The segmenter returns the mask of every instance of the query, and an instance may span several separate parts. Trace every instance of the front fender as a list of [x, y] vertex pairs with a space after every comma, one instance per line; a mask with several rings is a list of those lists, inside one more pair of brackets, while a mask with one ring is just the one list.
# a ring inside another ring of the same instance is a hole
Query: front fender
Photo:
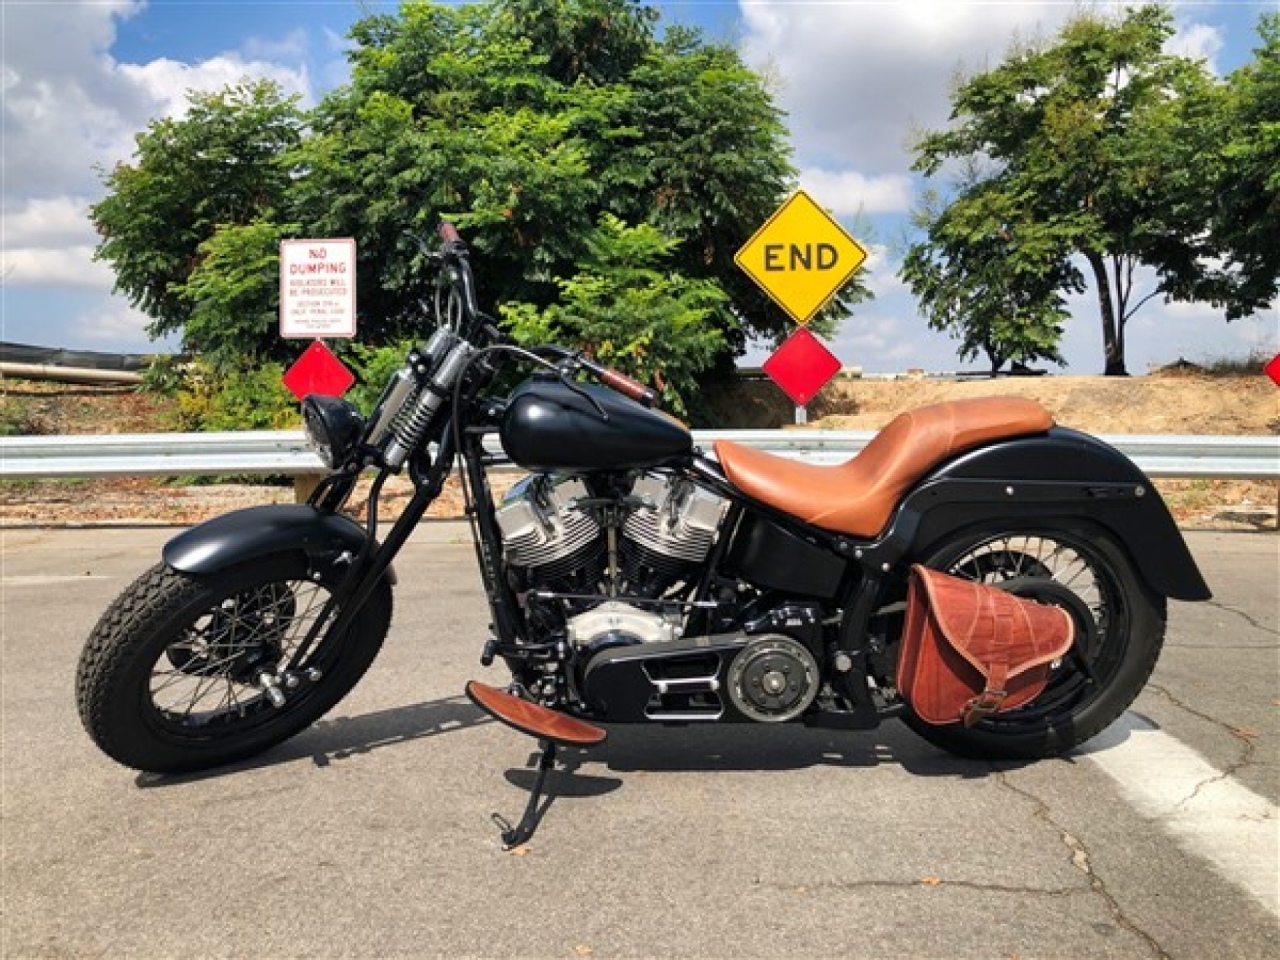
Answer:
[[1212, 596], [1168, 509], [1146, 475], [1124, 455], [1093, 436], [1057, 426], [1044, 435], [1022, 438], [973, 450], [946, 463], [929, 475], [906, 496], [881, 541], [910, 545], [904, 553], [916, 555], [958, 527], [995, 518], [1083, 517], [1111, 531], [1123, 542], [1148, 585], [1160, 595], [1185, 600], [1206, 600]]
[[179, 571], [195, 574], [212, 573], [236, 564], [271, 554], [294, 551], [305, 554], [313, 564], [328, 564], [345, 552], [357, 555], [368, 539], [364, 528], [346, 516], [321, 511], [309, 505], [282, 504], [253, 507], [222, 515], [188, 530], [169, 541], [162, 550], [165, 563]]

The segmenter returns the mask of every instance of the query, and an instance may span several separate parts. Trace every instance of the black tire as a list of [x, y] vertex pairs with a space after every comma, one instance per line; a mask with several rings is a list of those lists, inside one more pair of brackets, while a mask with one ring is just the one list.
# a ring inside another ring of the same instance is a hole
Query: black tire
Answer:
[[925, 566], [1010, 589], [1014, 593], [1065, 607], [1076, 623], [1076, 647], [1052, 668], [1046, 691], [1025, 706], [986, 718], [973, 726], [929, 724], [908, 709], [903, 718], [916, 733], [951, 753], [978, 759], [1033, 759], [1063, 754], [1101, 732], [1127, 709], [1149, 679], [1162, 648], [1166, 621], [1166, 601], [1149, 589], [1122, 546], [1106, 532], [1086, 522], [1065, 519], [994, 524], [951, 535], [926, 553]]
[[119, 763], [156, 774], [192, 772], [248, 758], [300, 732], [336, 705], [365, 673], [377, 655], [391, 622], [391, 586], [384, 577], [342, 637], [322, 636], [301, 667], [318, 671], [316, 680], [303, 679], [295, 689], [284, 689], [285, 705], [276, 708], [255, 679], [264, 671], [282, 670], [335, 586], [337, 574], [312, 578], [302, 555], [282, 554], [260, 558], [207, 575], [184, 574], [161, 563], [144, 574], [117, 598], [95, 627], [82, 654], [76, 676], [76, 697], [82, 723], [97, 746]]

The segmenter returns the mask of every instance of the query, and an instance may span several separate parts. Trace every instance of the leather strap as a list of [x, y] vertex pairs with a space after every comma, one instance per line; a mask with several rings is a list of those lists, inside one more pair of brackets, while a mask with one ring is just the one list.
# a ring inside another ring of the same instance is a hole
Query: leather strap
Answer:
[[[993, 608], [991, 612], [991, 647], [986, 659], [987, 670], [983, 692], [965, 704], [962, 720], [965, 726], [969, 727], [1000, 710], [1008, 696], [1007, 683], [1010, 667], [1011, 644], [1014, 633], [1014, 609]], [[975, 588], [982, 590], [976, 583]]]

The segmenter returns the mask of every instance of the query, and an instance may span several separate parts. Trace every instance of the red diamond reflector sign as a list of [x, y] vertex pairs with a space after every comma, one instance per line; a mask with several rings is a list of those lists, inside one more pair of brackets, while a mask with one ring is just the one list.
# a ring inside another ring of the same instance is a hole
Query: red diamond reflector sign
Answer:
[[1266, 366], [1264, 370], [1273, 382], [1280, 386], [1280, 354], [1277, 354]]
[[800, 328], [779, 347], [764, 363], [762, 369], [793, 401], [797, 406], [805, 406], [816, 394], [841, 368], [840, 360], [814, 335], [805, 328]]
[[347, 391], [355, 381], [354, 375], [324, 343], [317, 340], [306, 349], [301, 356], [286, 372], [283, 377], [284, 385], [301, 401], [307, 394], [314, 394], [338, 397]]

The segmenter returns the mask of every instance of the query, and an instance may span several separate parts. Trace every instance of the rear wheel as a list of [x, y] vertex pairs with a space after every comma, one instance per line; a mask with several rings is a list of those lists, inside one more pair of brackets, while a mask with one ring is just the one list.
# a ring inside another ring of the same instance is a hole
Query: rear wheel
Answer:
[[98, 622], [82, 654], [75, 682], [80, 717], [95, 744], [117, 761], [144, 771], [167, 773], [194, 771], [247, 758], [301, 731], [338, 703], [367, 670], [380, 648], [391, 619], [391, 588], [384, 578], [341, 637], [323, 635], [302, 662], [286, 670], [336, 586], [341, 573], [312, 575], [302, 555], [286, 554], [262, 558], [207, 575], [186, 574], [162, 564], [145, 573], [117, 599]]
[[904, 719], [919, 735], [953, 753], [983, 759], [1028, 759], [1062, 754], [1100, 732], [1129, 707], [1149, 678], [1162, 648], [1165, 626], [1165, 599], [1151, 593], [1122, 546], [1103, 530], [1079, 522], [1049, 520], [974, 529], [953, 535], [930, 550], [924, 563], [931, 568], [1006, 589], [1021, 596], [1061, 606], [1073, 617], [1075, 641], [1072, 650], [1052, 667], [1048, 686], [1039, 697], [1022, 707], [984, 719], [972, 727], [930, 725], [909, 710]]

